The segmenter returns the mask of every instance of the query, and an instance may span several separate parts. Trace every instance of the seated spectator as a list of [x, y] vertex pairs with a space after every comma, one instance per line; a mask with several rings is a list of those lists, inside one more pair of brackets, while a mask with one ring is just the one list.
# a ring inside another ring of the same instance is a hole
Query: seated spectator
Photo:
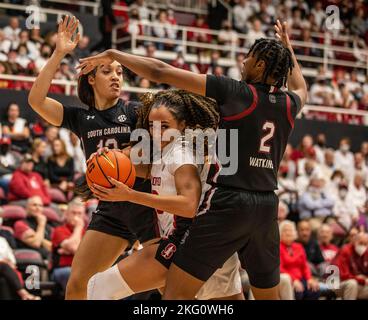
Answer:
[[351, 143], [349, 138], [342, 138], [339, 143], [339, 148], [340, 149], [335, 152], [335, 161], [336, 169], [340, 170], [344, 173], [345, 177], [348, 177], [351, 169], [354, 165], [354, 158], [353, 154], [350, 150], [350, 147]]
[[312, 148], [313, 148], [313, 138], [311, 135], [307, 134], [308, 135], [303, 136], [302, 140], [298, 147], [299, 148], [294, 149], [291, 155], [291, 160], [297, 161], [305, 157], [305, 153]]
[[9, 51], [12, 45], [12, 41], [6, 38], [4, 33], [2, 29], [0, 29], [0, 61], [6, 61], [6, 55]]
[[50, 57], [51, 57], [52, 51], [52, 49], [50, 45], [46, 43], [43, 43], [40, 49], [40, 55], [36, 58], [34, 62], [35, 64], [36, 74], [38, 74], [42, 69], [45, 65]]
[[330, 181], [333, 173], [335, 170], [334, 157], [335, 159], [335, 153], [333, 149], [329, 148], [330, 149], [326, 149], [324, 153], [324, 160], [320, 165], [320, 171], [326, 181]]
[[336, 201], [338, 198], [339, 185], [342, 183], [347, 184], [347, 182], [344, 175], [342, 171], [338, 170], [335, 170], [332, 174], [331, 178], [328, 181], [327, 179], [328, 182], [325, 188], [326, 192], [330, 195], [330, 197]]
[[306, 220], [301, 220], [298, 224], [297, 228], [298, 234], [298, 242], [302, 244], [304, 248], [307, 258], [308, 263], [311, 270], [314, 275], [319, 276], [319, 272], [318, 268], [320, 264], [324, 262], [324, 259], [319, 245], [317, 240], [312, 236], [312, 230], [310, 222]]
[[16, 148], [18, 152], [24, 153], [28, 151], [29, 146], [29, 142], [30, 132], [28, 124], [26, 120], [20, 117], [19, 105], [13, 102], [8, 105], [6, 112], [6, 118], [3, 124], [3, 135], [8, 136], [12, 142], [12, 146]]
[[11, 73], [11, 74], [18, 75], [23, 73], [24, 72], [24, 68], [18, 63], [18, 54], [17, 50], [13, 49], [10, 49], [7, 55], [7, 59], [5, 63], [9, 69]]
[[368, 299], [368, 233], [359, 233], [353, 238], [352, 243], [346, 244], [340, 251], [333, 263], [339, 268], [340, 280], [341, 281], [340, 286], [341, 289], [337, 291], [338, 295], [342, 297], [345, 300]]
[[10, 138], [4, 137], [0, 139], [0, 186], [5, 192], [7, 194], [10, 181], [12, 177], [12, 174], [20, 164], [21, 156], [20, 154], [11, 150], [11, 143]]
[[18, 52], [19, 54], [19, 46], [24, 45], [27, 50], [28, 54], [28, 57], [33, 60], [37, 58], [39, 55], [39, 49], [34, 42], [30, 40], [29, 36], [29, 32], [26, 30], [22, 30], [19, 35], [19, 41], [13, 43], [13, 49], [14, 49], [18, 48]]
[[246, 46], [249, 47], [258, 39], [267, 37], [266, 36], [265, 34], [262, 30], [262, 24], [260, 19], [256, 18], [254, 19], [253, 19], [251, 27], [247, 34]]
[[178, 68], [189, 71], [190, 70], [190, 66], [185, 62], [184, 57], [182, 53], [183, 52], [179, 52], [175, 60], [172, 61], [171, 65], [177, 68]]
[[73, 200], [68, 206], [68, 208], [64, 215], [64, 224], [55, 228], [52, 237], [52, 266], [53, 272], [52, 277], [62, 288], [65, 293], [66, 286], [71, 270], [72, 261], [75, 253], [77, 250], [83, 236], [85, 224], [84, 220], [85, 216], [85, 208], [83, 203], [77, 200]]
[[25, 71], [28, 67], [28, 66], [31, 62], [31, 60], [29, 56], [29, 52], [27, 48], [24, 44], [20, 44], [17, 49], [16, 48], [18, 54], [17, 57], [16, 61]]
[[67, 59], [63, 59], [60, 64], [59, 70], [55, 73], [55, 79], [63, 80], [67, 80], [69, 81], [74, 80], [75, 76], [71, 69], [70, 68], [69, 62]]
[[240, 81], [242, 76], [241, 73], [243, 67], [243, 63], [245, 58], [245, 55], [241, 53], [236, 56], [236, 63], [234, 66], [230, 67], [227, 73], [228, 77]]
[[191, 27], [201, 29], [204, 31], [200, 31], [192, 32], [194, 31], [189, 31], [187, 36], [189, 41], [204, 43], [210, 43], [212, 40], [212, 35], [208, 33], [209, 29], [209, 27], [203, 15], [197, 15], [196, 19], [195, 20], [191, 25]]
[[66, 146], [64, 141], [60, 139], [55, 139], [52, 144], [53, 154], [49, 157], [48, 162], [48, 175], [51, 185], [58, 188], [62, 191], [66, 193], [73, 189], [74, 185], [73, 181], [74, 175], [74, 163], [73, 158], [70, 157], [66, 150]]
[[367, 141], [363, 141], [365, 142], [362, 142], [360, 150], [361, 154], [362, 153], [364, 160], [365, 158], [365, 163], [368, 167], [368, 143]]
[[86, 172], [86, 163], [84, 154], [82, 149], [80, 140], [74, 133], [70, 131], [69, 133], [70, 139], [70, 143], [68, 147], [67, 153], [70, 155], [74, 162], [75, 173], [80, 173], [82, 174]]
[[33, 142], [31, 150], [31, 153], [34, 164], [34, 168], [33, 171], [39, 173], [42, 177], [44, 180], [48, 180], [48, 169], [47, 164], [45, 160], [45, 153], [47, 145], [45, 141], [41, 140], [40, 138], [36, 138]]
[[364, 232], [368, 232], [368, 200], [367, 200], [363, 211], [360, 215], [357, 223], [357, 227], [358, 227], [360, 231]]
[[325, 151], [327, 150], [326, 143], [326, 135], [323, 133], [319, 133], [316, 138], [315, 144], [314, 144], [313, 148], [316, 154], [316, 161], [320, 164], [324, 163], [325, 157]]
[[368, 168], [365, 162], [365, 160], [362, 153], [358, 152], [354, 154], [354, 166], [353, 170], [350, 170], [350, 172], [349, 181], [353, 181], [354, 177], [354, 175], [358, 174], [362, 176], [363, 181], [366, 181], [368, 178]]
[[359, 213], [363, 210], [364, 207], [367, 200], [367, 195], [366, 190], [364, 184], [364, 180], [361, 174], [360, 173], [356, 173], [353, 180], [350, 184], [349, 187], [349, 191], [347, 197], [350, 204], [358, 209]]
[[312, 177], [315, 173], [316, 164], [314, 160], [309, 160], [305, 162], [304, 169], [304, 175], [299, 175], [296, 179], [296, 186], [299, 196], [300, 196], [305, 193], [310, 183], [310, 181]]
[[318, 176], [313, 176], [310, 181], [309, 186], [304, 194], [302, 194], [299, 200], [300, 219], [309, 219], [313, 230], [318, 229], [321, 225], [323, 220], [327, 217], [333, 215], [333, 211], [334, 201], [325, 191], [325, 180]]
[[9, 25], [4, 28], [3, 31], [6, 39], [10, 40], [11, 41], [18, 41], [19, 39], [19, 35], [21, 31], [21, 30], [19, 27], [19, 19], [16, 17], [10, 17], [9, 20]]
[[35, 27], [31, 29], [29, 39], [30, 37], [30, 41], [33, 42], [37, 49], [40, 50], [41, 47], [44, 42], [44, 40], [41, 35], [40, 33], [40, 29]]
[[348, 197], [348, 186], [344, 183], [340, 183], [338, 190], [338, 197], [336, 200], [334, 207], [334, 214], [336, 217], [338, 223], [347, 231], [353, 226], [354, 226], [357, 221], [359, 217], [359, 213], [357, 207], [353, 205]]
[[[279, 224], [280, 233], [280, 270], [281, 274], [287, 274], [291, 279], [295, 297], [298, 300], [311, 300], [318, 299], [320, 294], [319, 291], [319, 285], [317, 281], [313, 279], [310, 268], [308, 264], [306, 254], [302, 245], [296, 242], [297, 235], [295, 225], [293, 222], [286, 220]], [[279, 293], [286, 295], [284, 290]], [[289, 295], [288, 299], [294, 299]]]
[[318, 231], [318, 239], [321, 251], [325, 262], [329, 264], [331, 264], [331, 263], [337, 254], [339, 250], [339, 249], [336, 245], [332, 244], [333, 235], [333, 231], [331, 227], [327, 224], [323, 224]]
[[[2, 228], [3, 220], [2, 213], [3, 215], [3, 210], [0, 206], [0, 237], [4, 238], [7, 242], [11, 249], [16, 249], [17, 247], [16, 241], [14, 237], [12, 232], [4, 228]], [[1, 252], [1, 248], [0, 250]]]
[[314, 7], [311, 10], [311, 14], [315, 17], [315, 21], [319, 29], [320, 27], [321, 29], [322, 24], [326, 17], [326, 13], [322, 6], [322, 1], [317, 1], [314, 3]]
[[[167, 11], [165, 10], [161, 10], [158, 15], [158, 19], [155, 21], [156, 23], [152, 30], [154, 35], [155, 36], [162, 39], [168, 39], [175, 40], [176, 38], [176, 33], [177, 33], [176, 29], [173, 29], [171, 24], [168, 20]], [[168, 47], [173, 48], [173, 45], [172, 45], [165, 43], [156, 43], [158, 51], [159, 50], [163, 50]]]
[[59, 128], [50, 125], [46, 128], [45, 135], [46, 149], [44, 157], [47, 159], [53, 154], [52, 145], [53, 145], [53, 141], [59, 138]]
[[142, 25], [140, 21], [140, 17], [139, 12], [137, 8], [132, 8], [130, 12], [129, 21], [129, 23], [126, 31], [131, 35], [137, 36], [138, 35], [144, 35], [144, 31], [146, 30], [146, 27]]
[[239, 33], [243, 33], [244, 34], [248, 32], [248, 29], [247, 24], [249, 20], [249, 19], [254, 13], [254, 12], [253, 8], [249, 1], [245, 0], [240, 0], [237, 5], [235, 5], [233, 9], [234, 23], [235, 28]]
[[26, 154], [23, 158], [18, 169], [14, 171], [12, 178], [9, 185], [8, 201], [13, 202], [19, 203], [21, 205], [29, 198], [35, 196], [40, 196], [44, 205], [48, 206], [51, 202], [51, 199], [44, 182], [41, 176], [37, 173], [33, 171], [34, 164], [31, 154]]
[[150, 11], [146, 5], [144, 0], [137, 0], [130, 6], [130, 10], [136, 9], [138, 12], [139, 16], [142, 21], [149, 21], [150, 13]]
[[324, 76], [321, 75], [316, 78], [316, 82], [311, 85], [309, 95], [311, 104], [322, 105], [330, 106], [334, 106], [334, 95], [332, 87]]
[[218, 35], [218, 43], [221, 45], [233, 46], [233, 45], [237, 47], [239, 46], [239, 39], [236, 31], [232, 29], [232, 26], [230, 21], [226, 20], [223, 22], [223, 26]]
[[279, 223], [287, 219], [288, 213], [289, 213], [289, 209], [286, 203], [282, 201], [279, 202], [278, 213], [278, 219]]
[[[5, 279], [6, 283], [9, 287], [10, 291], [15, 293], [23, 300], [40, 300], [40, 297], [31, 294], [24, 288], [24, 284], [21, 273], [17, 269], [16, 264], [16, 260], [12, 249], [6, 239], [0, 236], [0, 277]], [[0, 297], [0, 299], [8, 299], [12, 297]]]
[[321, 173], [320, 172], [320, 165], [317, 161], [317, 156], [314, 147], [312, 147], [304, 151], [304, 158], [300, 159], [299, 160], [297, 163], [297, 171], [299, 175], [304, 175], [305, 173], [305, 162], [309, 161], [313, 161], [314, 163], [314, 167], [313, 174]]
[[32, 249], [38, 251], [45, 260], [48, 260], [51, 250], [52, 246], [51, 241], [51, 235], [52, 231], [51, 227], [47, 223], [47, 219], [43, 212], [44, 205], [41, 198], [37, 196], [33, 196], [28, 199], [26, 207], [27, 217], [25, 220], [18, 220], [14, 225], [14, 235], [18, 242], [18, 247], [23, 248]]

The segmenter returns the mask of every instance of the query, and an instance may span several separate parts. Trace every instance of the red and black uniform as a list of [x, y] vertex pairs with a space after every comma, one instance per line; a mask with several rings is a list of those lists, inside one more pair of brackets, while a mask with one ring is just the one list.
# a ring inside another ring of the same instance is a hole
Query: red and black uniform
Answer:
[[[123, 148], [130, 140], [130, 134], [135, 129], [137, 118], [136, 111], [140, 104], [132, 102], [123, 102], [120, 98], [118, 103], [114, 106], [106, 110], [100, 111], [94, 108], [85, 109], [78, 107], [64, 107], [64, 114], [63, 121], [61, 126], [72, 131], [80, 138], [82, 147], [87, 158], [101, 147], [118, 148]], [[101, 201], [93, 215], [88, 229], [98, 231], [125, 239], [133, 243], [138, 239], [142, 243], [157, 237], [155, 227], [156, 222], [153, 209], [143, 206], [128, 202], [103, 202]], [[144, 192], [151, 193], [151, 187], [150, 182], [137, 178], [134, 189]]]
[[[263, 83], [248, 84], [244, 81], [237, 81], [229, 78], [207, 75], [206, 96], [215, 99], [219, 105], [221, 120], [218, 128], [226, 131], [226, 147], [218, 140], [217, 154], [219, 161], [216, 174], [211, 182], [214, 186], [208, 193], [183, 245], [179, 249], [174, 261], [179, 267], [202, 281], [206, 281], [233, 253], [238, 252], [242, 265], [248, 272], [251, 285], [260, 288], [269, 288], [278, 284], [280, 275], [279, 236], [277, 218], [278, 198], [274, 192], [277, 187], [277, 172], [286, 147], [287, 141], [294, 125], [294, 121], [301, 107], [301, 101], [297, 95]], [[236, 172], [225, 175], [225, 163], [221, 163], [221, 156], [225, 149], [232, 165], [237, 164]], [[231, 131], [237, 135], [237, 139], [231, 136]]]

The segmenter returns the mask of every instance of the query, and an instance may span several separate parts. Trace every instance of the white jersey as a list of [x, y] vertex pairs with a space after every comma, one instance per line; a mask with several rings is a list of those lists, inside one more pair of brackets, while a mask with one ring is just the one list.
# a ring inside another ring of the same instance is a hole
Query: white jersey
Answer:
[[[152, 193], [159, 195], [177, 195], [176, 185], [175, 184], [175, 171], [184, 165], [192, 165], [196, 167], [200, 176], [202, 187], [202, 195], [199, 203], [202, 203], [205, 193], [212, 187], [206, 183], [209, 168], [209, 164], [196, 165], [195, 157], [193, 150], [189, 145], [189, 143], [183, 140], [183, 137], [180, 137], [163, 148], [161, 158], [153, 162], [151, 172], [151, 179]], [[171, 213], [156, 210], [161, 237], [168, 237], [176, 229], [176, 219], [184, 219], [175, 216]]]

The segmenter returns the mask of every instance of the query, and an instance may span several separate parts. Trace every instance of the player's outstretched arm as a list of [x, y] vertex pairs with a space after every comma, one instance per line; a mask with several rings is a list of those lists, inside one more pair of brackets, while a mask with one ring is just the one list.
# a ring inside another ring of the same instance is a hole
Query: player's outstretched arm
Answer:
[[35, 112], [36, 112], [43, 118], [50, 123], [56, 126], [61, 126], [63, 119], [63, 107], [61, 103], [53, 99], [46, 97], [53, 78], [63, 58], [75, 48], [79, 40], [80, 36], [78, 32], [73, 41], [73, 36], [80, 22], [74, 17], [70, 18], [67, 15], [59, 24], [57, 37], [56, 48], [51, 57], [41, 71], [33, 85], [28, 97], [28, 102]]
[[304, 105], [307, 99], [307, 86], [301, 70], [293, 50], [288, 34], [288, 27], [287, 22], [281, 23], [278, 19], [275, 26], [276, 36], [283, 44], [287, 48], [291, 51], [294, 64], [294, 67], [291, 74], [289, 75], [287, 83], [289, 91], [292, 91], [300, 97], [302, 106]]
[[111, 63], [111, 61], [115, 60], [138, 75], [151, 81], [168, 84], [177, 88], [183, 89], [196, 94], [205, 95], [206, 89], [206, 75], [196, 73], [180, 69], [172, 66], [157, 59], [134, 55], [118, 51], [119, 50], [109, 49], [95, 56], [82, 59], [80, 59], [81, 65], [78, 67], [83, 74], [87, 74], [97, 66], [102, 64]]

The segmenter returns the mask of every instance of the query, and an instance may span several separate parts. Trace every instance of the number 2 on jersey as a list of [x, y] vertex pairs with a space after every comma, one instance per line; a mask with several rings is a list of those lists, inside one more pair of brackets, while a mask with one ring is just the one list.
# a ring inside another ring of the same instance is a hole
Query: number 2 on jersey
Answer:
[[268, 141], [273, 138], [275, 131], [275, 127], [274, 123], [270, 121], [267, 121], [263, 124], [262, 129], [266, 133], [262, 138], [260, 142], [259, 152], [262, 153], [270, 153], [271, 147], [271, 146], [267, 144]]

